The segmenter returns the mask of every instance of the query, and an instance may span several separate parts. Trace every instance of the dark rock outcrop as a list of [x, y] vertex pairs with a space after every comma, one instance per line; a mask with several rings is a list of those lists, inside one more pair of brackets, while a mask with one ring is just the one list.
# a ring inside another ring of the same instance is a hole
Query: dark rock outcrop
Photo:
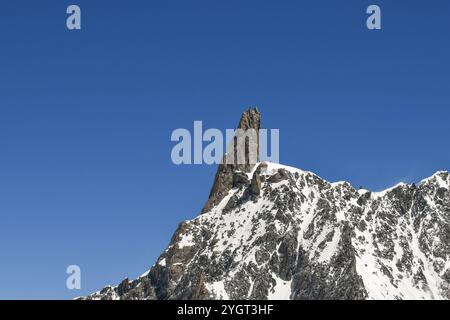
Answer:
[[[251, 141], [245, 140], [245, 163], [239, 163], [237, 156], [238, 152], [237, 139], [234, 139], [229, 149], [233, 148], [234, 160], [232, 163], [227, 163], [224, 156], [223, 163], [219, 165], [214, 181], [208, 200], [202, 210], [202, 213], [208, 212], [228, 194], [228, 191], [232, 189], [236, 182], [236, 173], [241, 172], [246, 173], [251, 172], [254, 166], [259, 160], [259, 133], [261, 121], [261, 116], [259, 110], [255, 107], [244, 112], [242, 115], [237, 128], [245, 131], [251, 129], [255, 130], [257, 138], [256, 145], [250, 145]], [[249, 149], [256, 150], [256, 162], [252, 164], [249, 154]]]

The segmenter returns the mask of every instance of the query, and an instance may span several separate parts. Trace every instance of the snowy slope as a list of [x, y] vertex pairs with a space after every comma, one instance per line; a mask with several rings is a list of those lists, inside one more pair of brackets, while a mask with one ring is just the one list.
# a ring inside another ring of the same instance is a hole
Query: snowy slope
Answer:
[[416, 185], [401, 184], [382, 192], [356, 190], [347, 182], [329, 183], [312, 173], [281, 165], [269, 163], [259, 163], [249, 172], [233, 172], [233, 189], [225, 191], [225, 196], [209, 210], [193, 220], [181, 223], [167, 248], [149, 271], [134, 281], [124, 280], [118, 287], [108, 287], [87, 297], [89, 299], [450, 299], [450, 263], [450, 176], [448, 172], [439, 172]]

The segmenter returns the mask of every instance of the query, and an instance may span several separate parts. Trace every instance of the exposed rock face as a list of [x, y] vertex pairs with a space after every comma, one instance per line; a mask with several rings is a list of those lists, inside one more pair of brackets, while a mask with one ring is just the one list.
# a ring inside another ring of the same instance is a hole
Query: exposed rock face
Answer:
[[[242, 115], [237, 128], [245, 131], [251, 129], [255, 130], [257, 137], [256, 145], [249, 145], [249, 141], [245, 140], [245, 163], [239, 163], [236, 157], [237, 155], [237, 142], [235, 139], [229, 148], [234, 150], [235, 159], [231, 163], [227, 163], [224, 156], [224, 163], [219, 165], [211, 191], [207, 202], [202, 211], [204, 213], [210, 211], [212, 207], [219, 203], [233, 187], [237, 171], [238, 172], [250, 172], [258, 161], [259, 157], [259, 133], [261, 120], [261, 116], [258, 108], [246, 110]], [[250, 147], [256, 150], [257, 161], [252, 164], [249, 155]]]
[[261, 192], [261, 180], [260, 175], [255, 173], [253, 176], [250, 187], [250, 191], [251, 195], [255, 196], [259, 196]]
[[222, 187], [213, 190], [214, 199], [207, 210], [195, 219], [181, 223], [167, 248], [148, 272], [134, 281], [125, 280], [116, 287], [108, 287], [85, 298], [88, 299], [350, 299], [450, 299], [450, 173], [440, 172], [416, 185], [401, 184], [382, 192], [357, 191], [348, 183], [329, 183], [312, 173], [272, 163], [260, 163], [248, 171], [222, 167], [219, 171], [230, 181]]

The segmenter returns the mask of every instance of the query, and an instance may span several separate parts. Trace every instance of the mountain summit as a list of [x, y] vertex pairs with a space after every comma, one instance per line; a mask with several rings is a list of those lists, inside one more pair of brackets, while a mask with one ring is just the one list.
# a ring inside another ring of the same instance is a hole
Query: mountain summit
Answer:
[[[250, 148], [256, 149], [257, 159], [259, 159], [259, 133], [261, 120], [261, 116], [258, 108], [248, 110], [243, 113], [239, 122], [237, 129], [241, 129], [245, 131], [251, 129], [255, 130], [257, 135], [257, 145], [249, 145], [251, 141], [246, 141], [245, 146], [245, 164], [239, 164], [236, 158], [237, 154], [237, 142], [235, 139], [232, 141], [228, 151], [232, 148], [233, 153], [235, 157], [234, 161], [230, 164], [223, 163], [219, 165], [211, 191], [207, 202], [202, 210], [203, 213], [210, 211], [212, 207], [219, 203], [233, 187], [239, 181], [236, 181], [239, 177], [244, 175], [253, 169], [257, 162], [251, 164], [249, 153]], [[237, 175], [236, 172], [242, 172], [242, 175]]]
[[[81, 299], [390, 299], [450, 299], [450, 173], [439, 172], [415, 185], [401, 184], [381, 192], [357, 190], [346, 182], [330, 183], [312, 173], [273, 163], [258, 162], [243, 164], [220, 164], [209, 198], [201, 214], [195, 220], [182, 222], [173, 236], [169, 245], [149, 271], [134, 281], [126, 279], [114, 288], [110, 286]], [[243, 114], [238, 127], [259, 129], [261, 118], [258, 109], [250, 109]]]

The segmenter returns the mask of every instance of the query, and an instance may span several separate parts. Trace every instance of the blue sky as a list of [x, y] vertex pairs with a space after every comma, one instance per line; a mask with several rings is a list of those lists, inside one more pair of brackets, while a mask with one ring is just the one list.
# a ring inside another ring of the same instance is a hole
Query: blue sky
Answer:
[[[207, 198], [215, 170], [214, 166], [178, 166], [172, 165], [170, 133], [177, 128], [192, 128], [194, 120], [202, 120], [205, 128], [233, 128], [242, 111], [256, 105], [263, 112], [263, 127], [280, 129], [280, 159], [282, 163], [312, 171], [330, 181], [347, 180], [357, 187], [379, 190], [401, 181], [416, 182], [440, 170], [450, 170], [449, 126], [450, 112], [450, 47], [448, 38], [450, 6], [448, 1], [360, 1], [196, 1], [2, 1], [0, 14], [0, 298], [65, 299], [95, 291], [107, 284], [116, 284], [125, 277], [135, 278], [148, 269], [168, 243], [179, 222], [196, 217]], [[66, 8], [74, 2], [82, 9], [82, 31], [69, 32], [65, 26]], [[377, 3], [382, 9], [382, 31], [370, 31], [365, 28], [366, 7]], [[82, 291], [70, 291], [65, 288], [66, 266], [78, 264], [82, 271]]]

